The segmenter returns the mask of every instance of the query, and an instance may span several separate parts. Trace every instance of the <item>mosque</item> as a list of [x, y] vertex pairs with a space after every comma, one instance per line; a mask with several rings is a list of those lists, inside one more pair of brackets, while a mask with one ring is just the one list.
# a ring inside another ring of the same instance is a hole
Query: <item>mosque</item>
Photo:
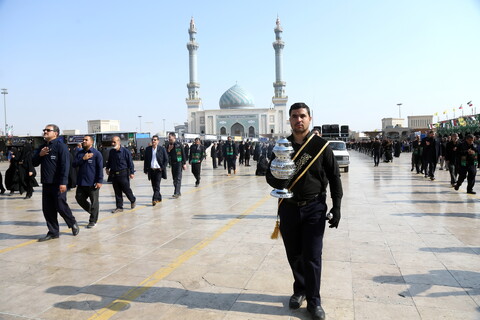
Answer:
[[267, 108], [256, 108], [253, 97], [244, 88], [237, 84], [228, 89], [220, 98], [219, 103], [220, 109], [203, 110], [199, 92], [200, 84], [197, 78], [197, 52], [199, 45], [196, 41], [196, 29], [193, 17], [190, 22], [189, 32], [190, 40], [187, 44], [189, 55], [189, 70], [188, 97], [186, 101], [188, 112], [187, 133], [223, 136], [230, 135], [239, 138], [256, 138], [262, 136], [268, 137], [286, 135], [290, 133], [290, 127], [288, 123], [288, 116], [286, 107], [288, 98], [285, 93], [286, 82], [282, 78], [282, 58], [284, 43], [282, 36], [283, 31], [278, 18], [274, 30], [276, 39], [273, 43], [275, 54], [275, 64], [276, 78], [273, 84], [274, 90], [274, 95], [272, 99], [272, 106]]

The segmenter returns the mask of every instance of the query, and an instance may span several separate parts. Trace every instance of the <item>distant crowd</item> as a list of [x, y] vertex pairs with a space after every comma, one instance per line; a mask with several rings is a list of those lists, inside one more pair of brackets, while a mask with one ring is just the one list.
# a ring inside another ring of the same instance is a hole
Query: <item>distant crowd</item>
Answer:
[[466, 179], [467, 181], [467, 193], [472, 194], [477, 194], [473, 189], [475, 182], [477, 169], [480, 168], [478, 160], [478, 155], [480, 152], [480, 138], [471, 134], [461, 135], [456, 133], [446, 136], [438, 136], [434, 131], [430, 131], [422, 140], [418, 135], [411, 141], [393, 141], [390, 139], [381, 139], [376, 138], [371, 141], [353, 142], [349, 144], [350, 148], [371, 156], [374, 158], [374, 166], [378, 166], [381, 158], [384, 163], [393, 162], [394, 157], [399, 157], [402, 152], [411, 152], [411, 171], [423, 175], [431, 180], [435, 180], [435, 173], [436, 169], [449, 171], [451, 188], [452, 186], [457, 191]]

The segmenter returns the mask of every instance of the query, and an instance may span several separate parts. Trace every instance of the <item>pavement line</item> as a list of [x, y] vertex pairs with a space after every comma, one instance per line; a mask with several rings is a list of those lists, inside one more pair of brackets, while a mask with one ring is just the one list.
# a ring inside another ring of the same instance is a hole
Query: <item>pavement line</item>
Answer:
[[[139, 205], [134, 208], [135, 209], [126, 210], [120, 213], [112, 214], [109, 215], [102, 218], [97, 221], [100, 222], [114, 218], [129, 213], [133, 212], [137, 210], [142, 209], [148, 207], [145, 205]], [[0, 250], [0, 254], [2, 254], [13, 250], [33, 244], [38, 242], [38, 239], [34, 240], [32, 240], [21, 243], [14, 246], [8, 247]], [[186, 193], [185, 194], [193, 193], [198, 191], [206, 187], [211, 186], [222, 183], [225, 183], [226, 181], [230, 181], [237, 178], [238, 176], [237, 177], [233, 177], [227, 180], [221, 180], [221, 181], [206, 185], [204, 187], [200, 188], [196, 188], [192, 190], [190, 190]], [[65, 230], [60, 230], [60, 233], [68, 232], [71, 229], [63, 229]], [[86, 224], [81, 224], [80, 227], [86, 226]]]
[[118, 312], [124, 310], [129, 304], [151, 288], [160, 281], [170, 274], [187, 261], [198, 253], [216, 239], [231, 228], [246, 216], [250, 214], [259, 207], [264, 204], [267, 200], [271, 198], [269, 194], [247, 209], [241, 214], [235, 218], [231, 219], [228, 223], [219, 229], [211, 236], [203, 240], [177, 257], [177, 259], [165, 267], [161, 268], [141, 282], [137, 287], [131, 289], [105, 307], [99, 310], [95, 315], [91, 316], [88, 320], [104, 320], [109, 319]]

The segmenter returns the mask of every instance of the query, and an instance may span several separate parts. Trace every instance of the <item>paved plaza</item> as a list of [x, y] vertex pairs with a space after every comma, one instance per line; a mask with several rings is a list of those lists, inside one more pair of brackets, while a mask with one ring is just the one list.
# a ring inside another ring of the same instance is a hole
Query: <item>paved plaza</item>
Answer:
[[[237, 175], [227, 176], [223, 168], [212, 170], [209, 157], [203, 166], [201, 185], [196, 189], [190, 167], [184, 173], [181, 198], [172, 200], [173, 188], [171, 173], [162, 183], [163, 202], [155, 207], [151, 205], [152, 189], [139, 161], [135, 163], [138, 172], [131, 184], [137, 198], [137, 208], [115, 214], [109, 213], [115, 206], [112, 186], [105, 183], [100, 192], [100, 220], [95, 228], [87, 230], [88, 216], [76, 203], [73, 190], [68, 193], [68, 200], [81, 228], [79, 235], [74, 238], [62, 219], [60, 239], [40, 243], [35, 240], [48, 233], [41, 209], [41, 187], [28, 201], [17, 195], [0, 195], [0, 319], [189, 319], [202, 320], [311, 319], [304, 306], [294, 312], [287, 307], [292, 290], [292, 278], [281, 239], [270, 240], [276, 217], [276, 200], [269, 196], [271, 189], [262, 177], [255, 176], [255, 167], [238, 166]], [[379, 167], [373, 167], [373, 158], [351, 150], [351, 171], [342, 174], [344, 195], [339, 229], [326, 229], [321, 292], [323, 305], [329, 319], [480, 319], [480, 195], [467, 195], [465, 185], [457, 192], [450, 188], [448, 172], [437, 170], [437, 180], [431, 181], [410, 171], [410, 154], [403, 154], [392, 163], [380, 163]], [[0, 163], [3, 175], [8, 164]]]

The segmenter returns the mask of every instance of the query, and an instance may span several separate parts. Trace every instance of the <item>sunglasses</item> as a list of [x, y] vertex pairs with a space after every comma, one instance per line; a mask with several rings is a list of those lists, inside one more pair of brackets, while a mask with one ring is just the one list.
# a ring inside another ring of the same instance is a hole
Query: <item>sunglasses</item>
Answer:
[[51, 132], [55, 130], [52, 129], [43, 129], [43, 132]]

